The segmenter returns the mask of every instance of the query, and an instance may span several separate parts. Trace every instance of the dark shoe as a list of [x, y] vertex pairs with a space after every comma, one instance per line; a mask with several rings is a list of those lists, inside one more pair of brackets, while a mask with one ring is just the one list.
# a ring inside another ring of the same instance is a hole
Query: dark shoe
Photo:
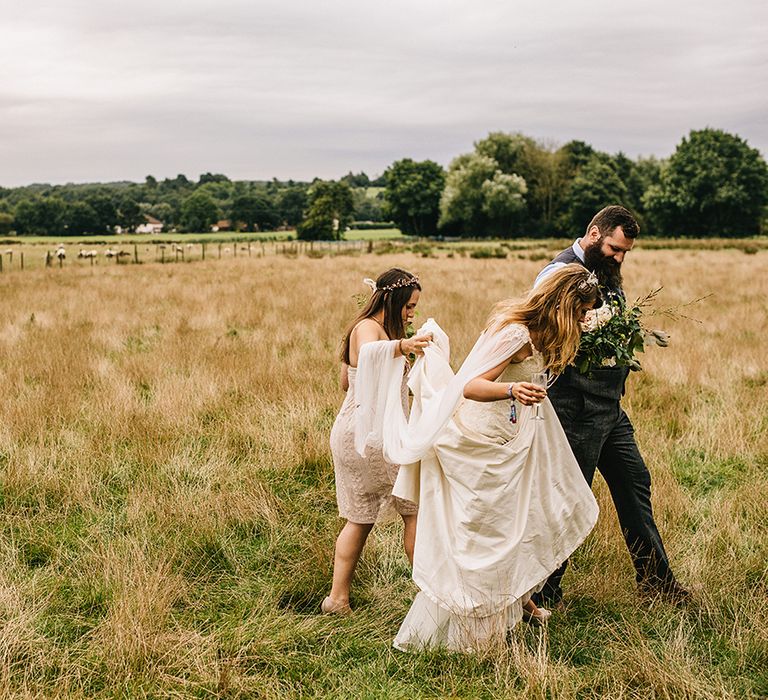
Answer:
[[549, 610], [557, 612], [561, 612], [565, 611], [566, 607], [562, 597], [553, 598], [542, 596], [541, 592], [532, 595], [531, 599], [537, 607], [543, 607]]
[[675, 581], [661, 584], [640, 584], [638, 589], [641, 596], [647, 598], [657, 598], [665, 602], [682, 607], [688, 604], [692, 601], [692, 596], [690, 592]]

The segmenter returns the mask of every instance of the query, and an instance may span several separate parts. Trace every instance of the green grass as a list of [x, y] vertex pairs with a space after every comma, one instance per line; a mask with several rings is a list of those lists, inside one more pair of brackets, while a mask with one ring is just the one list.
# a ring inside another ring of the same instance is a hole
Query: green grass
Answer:
[[407, 240], [409, 239], [403, 235], [399, 229], [380, 229], [354, 230], [346, 231], [344, 235], [345, 240], [400, 240], [398, 239]]
[[[352, 618], [320, 616], [319, 603], [329, 590], [334, 541], [339, 529], [328, 435], [343, 396], [337, 387], [339, 334], [356, 307], [361, 278], [395, 265], [418, 271], [426, 283], [420, 317], [433, 315], [445, 325], [457, 357], [468, 351], [492, 301], [526, 289], [542, 264], [537, 257], [564, 240], [450, 243], [382, 241], [382, 255], [228, 257], [187, 265], [66, 266], [49, 274], [0, 275], [0, 346], [5, 393], [0, 415], [0, 697], [355, 698], [518, 698], [522, 700], [753, 700], [768, 697], [768, 581], [766, 373], [761, 363], [766, 281], [753, 271], [754, 258], [735, 250], [695, 254], [639, 250], [627, 272], [634, 289], [648, 289], [659, 278], [684, 301], [714, 289], [719, 293], [695, 311], [703, 323], [678, 323], [671, 348], [647, 354], [646, 371], [631, 379], [625, 403], [654, 478], [654, 511], [676, 572], [695, 591], [696, 603], [685, 610], [637, 597], [631, 568], [607, 489], [598, 476], [595, 487], [602, 511], [597, 527], [573, 559], [565, 580], [568, 608], [544, 631], [519, 625], [504, 648], [477, 657], [446, 653], [401, 654], [390, 646], [416, 590], [400, 545], [400, 525], [392, 523], [375, 527], [354, 578]], [[469, 254], [482, 246], [507, 250], [507, 259], [473, 259]]]
[[295, 239], [295, 231], [283, 232], [252, 232], [179, 233], [145, 234], [125, 234], [82, 236], [13, 236], [0, 239], [0, 245], [29, 244], [42, 244], [52, 246], [60, 244], [77, 244], [85, 246], [92, 244], [169, 243], [173, 242], [182, 243], [207, 243], [237, 241], [257, 241], [290, 240]]

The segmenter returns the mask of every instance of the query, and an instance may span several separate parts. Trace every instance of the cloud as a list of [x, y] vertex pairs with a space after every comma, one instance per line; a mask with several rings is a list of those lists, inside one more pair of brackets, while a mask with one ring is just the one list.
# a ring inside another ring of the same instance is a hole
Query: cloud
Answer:
[[113, 2], [32, 2], [9, 11], [0, 32], [1, 185], [41, 181], [133, 179], [217, 170], [239, 178], [335, 177], [351, 169], [378, 173], [399, 157], [431, 158], [446, 163], [491, 130], [522, 131], [537, 138], [562, 142], [577, 137], [609, 152], [666, 156], [690, 129], [709, 125], [734, 131], [765, 152], [768, 145], [765, 105], [767, 8], [763, 2], [738, 0], [728, 3], [650, 0], [642, 5], [599, 0], [511, 3], [505, 0], [388, 3], [212, 0]]

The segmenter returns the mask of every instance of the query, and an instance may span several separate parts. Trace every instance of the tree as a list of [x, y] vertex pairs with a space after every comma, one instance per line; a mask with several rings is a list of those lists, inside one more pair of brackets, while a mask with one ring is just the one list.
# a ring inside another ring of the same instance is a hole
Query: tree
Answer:
[[230, 183], [230, 179], [226, 175], [222, 174], [214, 174], [207, 172], [208, 173], [201, 174], [198, 181], [198, 186], [203, 185], [207, 183]]
[[230, 216], [233, 223], [238, 222], [244, 223], [248, 231], [273, 229], [278, 221], [278, 215], [274, 203], [264, 195], [256, 193], [248, 193], [236, 197], [233, 201]]
[[380, 222], [386, 220], [386, 216], [383, 212], [384, 203], [382, 190], [379, 188], [357, 187], [352, 190], [354, 206], [353, 209], [353, 217], [355, 221], [365, 221]]
[[646, 206], [657, 225], [666, 233], [680, 235], [730, 236], [759, 234], [762, 211], [768, 201], [768, 166], [759, 152], [751, 147], [741, 138], [721, 130], [707, 128], [691, 132], [679, 145], [662, 172], [659, 185], [650, 188], [645, 197]]
[[114, 227], [118, 224], [118, 213], [112, 197], [104, 191], [98, 191], [87, 196], [84, 201], [93, 209], [97, 218], [96, 228], [95, 232], [100, 234], [111, 233], [114, 231]]
[[128, 195], [121, 199], [117, 209], [117, 219], [120, 226], [129, 231], [133, 232], [137, 226], [141, 224], [145, 219], [138, 202]]
[[159, 202], [148, 207], [145, 213], [164, 223], [164, 230], [167, 230], [176, 221], [174, 209], [172, 205], [166, 202]]
[[78, 201], [68, 206], [66, 214], [67, 228], [67, 232], [74, 235], [89, 234], [87, 233], [96, 234], [102, 232], [98, 214], [94, 208], [86, 202], [82, 201]]
[[351, 188], [365, 188], [370, 186], [370, 180], [365, 172], [361, 172], [358, 174], [354, 174], [350, 171], [348, 174], [341, 178], [339, 182], [346, 182]]
[[0, 212], [0, 235], [6, 235], [10, 233], [13, 229], [14, 218], [13, 215], [7, 212]]
[[510, 175], [501, 171], [496, 160], [486, 155], [473, 153], [459, 156], [450, 165], [440, 204], [440, 226], [453, 228], [459, 232], [482, 236], [494, 235], [509, 236], [515, 228], [514, 215], [525, 210], [524, 196], [527, 190], [525, 180], [518, 175]]
[[187, 231], [200, 232], [206, 232], [210, 231], [212, 225], [217, 221], [219, 214], [218, 208], [212, 197], [204, 191], [196, 191], [185, 199], [182, 204], [181, 218], [183, 226]]
[[445, 184], [445, 172], [439, 164], [429, 160], [418, 162], [408, 158], [394, 162], [385, 172], [386, 187], [384, 191], [385, 206], [384, 213], [393, 220], [405, 235], [431, 236], [436, 234], [440, 210], [440, 200]]
[[184, 174], [179, 174], [173, 179], [165, 178], [160, 184], [160, 188], [162, 191], [177, 190], [183, 190], [192, 188], [193, 184]]
[[67, 206], [63, 199], [56, 197], [38, 197], [19, 202], [14, 213], [14, 226], [19, 234], [32, 234], [54, 236], [66, 234], [66, 220]]
[[521, 175], [527, 180], [526, 168], [528, 164], [528, 151], [537, 148], [536, 142], [531, 138], [518, 133], [492, 132], [485, 138], [475, 143], [475, 152], [481, 155], [487, 156], [496, 161], [498, 169], [503, 173]]
[[565, 230], [573, 234], [584, 230], [591, 219], [599, 210], [608, 205], [625, 202], [627, 198], [627, 188], [616, 171], [615, 167], [597, 154], [593, 154], [587, 162], [578, 172], [572, 182], [569, 190], [567, 211], [563, 226]]
[[341, 182], [330, 182], [317, 180], [309, 189], [309, 206], [304, 218], [297, 228], [297, 234], [299, 238], [307, 240], [339, 240], [347, 226], [351, 222], [354, 205], [352, 191], [348, 184]]
[[278, 214], [281, 221], [290, 226], [295, 226], [301, 222], [308, 203], [307, 187], [299, 185], [291, 185], [281, 191], [277, 198], [277, 204]]
[[573, 175], [565, 166], [566, 155], [553, 145], [542, 143], [520, 133], [492, 132], [484, 139], [475, 144], [476, 153], [493, 157], [502, 173], [518, 175], [524, 179], [527, 190], [525, 197], [525, 205], [515, 216], [518, 228], [528, 233], [551, 234], [556, 232], [555, 221], [562, 215], [565, 196], [569, 182]]
[[596, 152], [592, 146], [582, 141], [576, 140], [572, 140], [563, 145], [559, 150], [562, 156], [563, 167], [568, 171], [571, 176], [574, 176], [579, 169], [587, 164], [591, 158]]

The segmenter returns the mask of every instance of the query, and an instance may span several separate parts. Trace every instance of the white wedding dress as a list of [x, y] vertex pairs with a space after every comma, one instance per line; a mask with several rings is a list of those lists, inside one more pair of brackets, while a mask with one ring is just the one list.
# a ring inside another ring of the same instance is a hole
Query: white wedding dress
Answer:
[[[581, 543], [597, 522], [598, 506], [581, 472], [549, 400], [540, 403], [541, 421], [533, 420], [533, 408], [518, 406], [517, 424], [509, 421], [510, 401], [477, 402], [461, 398], [466, 382], [501, 364], [531, 342], [526, 326], [514, 324], [482, 334], [456, 375], [449, 366], [449, 338], [431, 318], [417, 333], [432, 332], [434, 340], [412, 367], [408, 382], [414, 397], [409, 418], [404, 415], [400, 391], [404, 358], [394, 357], [390, 341], [363, 344], [357, 379], [357, 402], [355, 414], [355, 449], [364, 456], [368, 447], [382, 444], [385, 457], [393, 464], [401, 464], [392, 494], [419, 504], [413, 575], [419, 591], [393, 643], [396, 648], [409, 651], [438, 647], [467, 652], [505, 638], [507, 631], [522, 618], [522, 605]], [[532, 356], [520, 363], [509, 365], [497, 382], [530, 381], [532, 373], [542, 370], [542, 358], [535, 349]]]
[[[518, 422], [509, 421], [510, 401], [479, 402], [461, 399], [455, 412], [422, 460], [419, 471], [419, 507], [413, 577], [420, 589], [393, 643], [400, 651], [439, 647], [468, 652], [505, 638], [507, 630], [522, 619], [522, 607], [533, 592], [541, 588], [550, 574], [579, 546], [597, 521], [598, 507], [572, 453], [555, 411], [547, 399], [539, 406], [543, 421], [533, 420], [533, 409], [517, 405]], [[508, 366], [497, 382], [530, 381], [532, 373], [542, 370], [541, 356], [536, 351], [526, 361]], [[531, 340], [525, 326], [509, 326], [505, 330], [513, 353]]]

